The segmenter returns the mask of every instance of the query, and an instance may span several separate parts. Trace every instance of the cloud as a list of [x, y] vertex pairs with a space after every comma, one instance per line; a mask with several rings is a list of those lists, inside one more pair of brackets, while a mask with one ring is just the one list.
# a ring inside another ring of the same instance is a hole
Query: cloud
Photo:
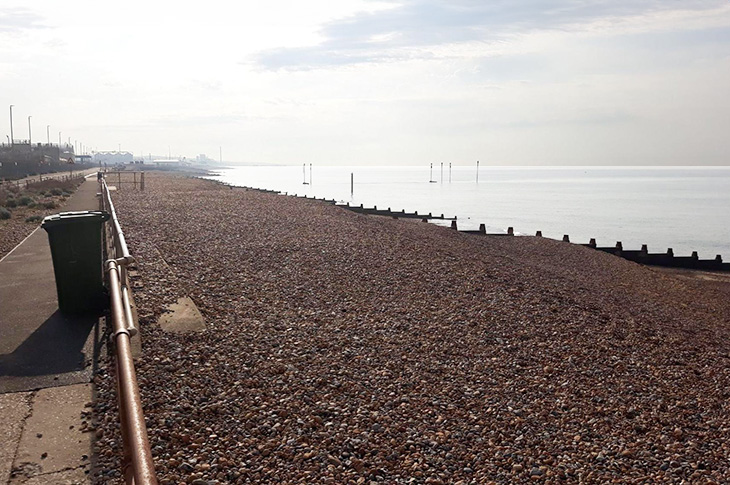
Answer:
[[320, 44], [310, 47], [282, 48], [260, 52], [256, 60], [265, 69], [303, 70], [375, 62], [384, 62], [432, 55], [427, 48], [472, 42], [499, 43], [513, 36], [537, 31], [578, 29], [589, 23], [603, 21], [611, 23], [624, 18], [678, 10], [692, 10], [707, 11], [725, 6], [724, 0], [591, 0], [578, 2], [569, 0], [459, 0], [447, 1], [427, 0], [406, 0], [390, 8], [373, 12], [363, 13], [326, 24], [319, 33], [324, 39]]
[[0, 10], [0, 34], [17, 33], [25, 30], [47, 28], [43, 23], [44, 18], [29, 9], [21, 8], [5, 8]]

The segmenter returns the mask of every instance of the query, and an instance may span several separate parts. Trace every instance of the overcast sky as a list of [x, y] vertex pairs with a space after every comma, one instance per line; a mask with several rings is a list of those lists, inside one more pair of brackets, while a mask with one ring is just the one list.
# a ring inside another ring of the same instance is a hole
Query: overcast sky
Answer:
[[3, 0], [0, 9], [0, 99], [6, 114], [0, 118], [2, 141], [10, 133], [9, 104], [13, 104], [15, 138], [27, 138], [29, 114], [35, 141], [46, 141], [48, 124], [52, 142], [72, 140], [96, 150], [126, 149], [135, 153], [194, 156], [201, 153], [217, 159], [221, 145], [227, 162], [346, 164], [423, 164], [446, 161], [456, 164], [529, 165], [730, 165], [730, 3], [726, 0], [484, 0], [323, 1], [207, 2]]

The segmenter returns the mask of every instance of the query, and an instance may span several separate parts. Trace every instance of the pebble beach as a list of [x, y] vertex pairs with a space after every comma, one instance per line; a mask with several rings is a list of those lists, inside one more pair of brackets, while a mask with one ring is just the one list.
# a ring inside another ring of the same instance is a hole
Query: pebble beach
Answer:
[[[160, 484], [295, 484], [722, 483], [730, 478], [730, 286], [726, 279], [693, 278], [645, 267], [584, 247], [537, 237], [479, 237], [416, 221], [360, 215], [326, 203], [240, 189], [178, 175], [148, 173], [145, 191], [122, 190], [113, 196], [131, 253], [138, 259], [132, 286], [142, 332], [142, 355], [135, 364], [156, 468]], [[120, 483], [120, 441], [112, 363], [103, 361], [95, 377], [96, 483]], [[206, 330], [185, 335], [164, 332], [156, 321], [181, 297], [191, 297], [206, 320]]]

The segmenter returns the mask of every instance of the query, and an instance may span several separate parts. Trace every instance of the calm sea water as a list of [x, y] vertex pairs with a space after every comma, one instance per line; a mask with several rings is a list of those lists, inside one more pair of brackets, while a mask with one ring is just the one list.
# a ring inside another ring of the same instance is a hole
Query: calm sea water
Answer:
[[[227, 184], [277, 190], [293, 194], [322, 197], [352, 204], [419, 212], [457, 216], [459, 229], [477, 229], [480, 223], [486, 223], [489, 232], [505, 231], [511, 225], [517, 233], [533, 235], [540, 229], [544, 236], [559, 239], [568, 233], [572, 242], [588, 242], [591, 237], [596, 238], [599, 246], [612, 246], [621, 240], [625, 249], [639, 249], [642, 244], [648, 244], [650, 252], [663, 252], [670, 246], [677, 255], [688, 255], [695, 249], [701, 258], [714, 258], [717, 253], [730, 261], [730, 167], [480, 167], [477, 181], [476, 167], [443, 167], [435, 163], [432, 172], [429, 167], [349, 167], [303, 166], [242, 166], [218, 171], [215, 178]], [[354, 173], [354, 186], [351, 193], [350, 175]]]

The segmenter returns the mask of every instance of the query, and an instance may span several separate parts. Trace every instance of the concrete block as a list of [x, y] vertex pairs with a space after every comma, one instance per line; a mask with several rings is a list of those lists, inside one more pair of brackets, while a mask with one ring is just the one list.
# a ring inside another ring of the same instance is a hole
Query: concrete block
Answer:
[[179, 298], [176, 304], [173, 304], [168, 307], [169, 312], [164, 314], [159, 318], [158, 323], [164, 331], [174, 333], [187, 333], [205, 331], [205, 322], [203, 317], [193, 301], [188, 297]]

